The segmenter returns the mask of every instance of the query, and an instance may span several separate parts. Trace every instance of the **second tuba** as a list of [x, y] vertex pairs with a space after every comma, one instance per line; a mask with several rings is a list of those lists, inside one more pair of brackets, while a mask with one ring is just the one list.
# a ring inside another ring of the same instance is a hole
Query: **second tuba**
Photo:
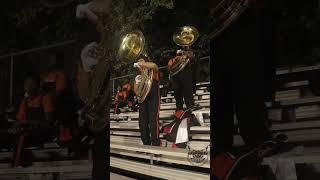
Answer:
[[[195, 27], [191, 26], [182, 26], [184, 27], [180, 27], [174, 34], [173, 37], [173, 41], [174, 41], [176, 45], [189, 48], [198, 38], [199, 36], [198, 30]], [[190, 61], [191, 58], [194, 58], [194, 53], [191, 51], [183, 51], [181, 56], [176, 57], [173, 64], [172, 63], [170, 74], [171, 77], [177, 74], [187, 66]]]
[[[140, 31], [134, 31], [125, 35], [122, 39], [118, 52], [118, 58], [128, 63], [132, 63], [138, 59], [141, 54], [146, 54], [144, 50], [145, 44], [145, 38], [142, 32]], [[151, 89], [152, 84], [153, 80], [152, 78], [153, 76], [153, 71], [148, 69], [143, 69], [141, 75], [136, 76], [136, 80], [139, 80], [137, 98], [139, 103], [141, 103], [145, 100]]]

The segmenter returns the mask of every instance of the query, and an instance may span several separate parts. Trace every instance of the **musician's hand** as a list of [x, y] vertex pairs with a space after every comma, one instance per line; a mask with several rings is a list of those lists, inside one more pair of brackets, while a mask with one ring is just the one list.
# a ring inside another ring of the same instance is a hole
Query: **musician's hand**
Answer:
[[134, 68], [141, 68], [139, 64], [140, 63], [134, 63]]
[[139, 63], [137, 64], [141, 67], [144, 67], [146, 63], [146, 60], [142, 58], [140, 58], [137, 63]]

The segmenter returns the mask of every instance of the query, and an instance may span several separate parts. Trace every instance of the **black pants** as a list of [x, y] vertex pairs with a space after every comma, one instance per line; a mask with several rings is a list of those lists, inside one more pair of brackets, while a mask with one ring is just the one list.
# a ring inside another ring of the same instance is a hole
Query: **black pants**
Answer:
[[128, 103], [126, 99], [121, 99], [123, 100], [119, 100], [115, 102], [115, 106], [114, 111], [116, 113], [120, 113], [120, 108], [121, 108], [125, 107]]
[[[160, 146], [159, 131], [159, 122], [160, 100], [160, 95], [159, 82], [157, 81], [153, 81], [152, 87], [147, 97], [144, 102], [140, 104], [139, 109], [139, 127], [141, 135], [141, 139], [144, 145], [147, 145]], [[151, 138], [150, 136], [151, 133]]]
[[211, 59], [213, 59], [211, 66], [213, 70], [213, 98], [211, 98], [211, 112], [213, 112], [212, 131], [213, 155], [232, 150], [233, 140], [233, 136], [235, 132], [233, 115], [236, 114], [241, 135], [246, 144], [250, 146], [255, 146], [265, 141], [270, 138], [270, 133], [266, 125], [267, 114], [264, 102], [265, 96], [264, 84], [265, 76], [265, 60], [263, 54], [263, 48], [261, 48], [260, 39], [262, 35], [258, 25], [258, 19], [252, 17], [245, 13], [237, 22], [230, 27], [220, 36], [211, 42]]
[[176, 109], [178, 110], [183, 109], [183, 105], [185, 101], [185, 103], [187, 108], [189, 108], [193, 106], [194, 104], [193, 94], [194, 88], [194, 83], [193, 79], [194, 75], [192, 70], [191, 67], [185, 67], [188, 69], [181, 70], [183, 71], [179, 73], [172, 77], [173, 79], [173, 83], [174, 95], [176, 102]]
[[109, 174], [108, 169], [110, 162], [108, 161], [109, 159], [109, 149], [110, 145], [109, 140], [110, 136], [109, 131], [109, 123], [104, 129], [97, 133], [95, 135], [93, 150], [93, 161], [92, 176], [92, 180], [105, 180], [109, 179]]
[[135, 95], [133, 91], [129, 91], [128, 94], [128, 98], [127, 98], [129, 102], [134, 102], [134, 97]]

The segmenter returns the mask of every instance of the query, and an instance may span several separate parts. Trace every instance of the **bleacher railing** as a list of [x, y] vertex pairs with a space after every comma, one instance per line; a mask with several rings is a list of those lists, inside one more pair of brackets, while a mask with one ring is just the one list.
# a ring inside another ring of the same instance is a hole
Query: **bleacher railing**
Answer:
[[[7, 68], [4, 69], [7, 71], [2, 71], [3, 75], [0, 75], [1, 76], [7, 77], [9, 73], [9, 78], [8, 78], [9, 84], [9, 104], [10, 108], [13, 104], [14, 88], [14, 73], [15, 57], [27, 54], [50, 49], [53, 48], [61, 47], [72, 44], [76, 42], [75, 38], [74, 40], [70, 40], [62, 42], [52, 44], [35, 48], [25, 50], [16, 52], [8, 53], [9, 54], [0, 55], [0, 60], [4, 60], [5, 59], [10, 58], [9, 61], [11, 63], [8, 63]], [[131, 77], [135, 75], [136, 74], [130, 74], [124, 76], [116, 77], [111, 79], [113, 88], [113, 93], [115, 90], [115, 81], [125, 78]], [[209, 60], [209, 65], [210, 63], [210, 58], [211, 57], [208, 56], [200, 58], [200, 60]], [[161, 70], [166, 69], [166, 66], [163, 66], [159, 68]]]
[[[12, 106], [13, 102], [13, 92], [14, 86], [13, 88], [14, 70], [14, 65], [15, 57], [34, 52], [41, 51], [49, 49], [63, 46], [75, 43], [77, 41], [75, 40], [70, 40], [62, 42], [51, 44], [52, 45], [43, 46], [26, 50], [21, 51], [17, 52], [14, 52], [6, 54], [0, 56], [0, 59], [3, 59], [10, 58], [10, 68], [7, 69], [10, 69], [9, 74], [9, 106]], [[3, 73], [7, 73], [8, 75], [8, 71]]]
[[[133, 74], [129, 74], [122, 76], [116, 77], [109, 79], [112, 81], [113, 87], [113, 91], [111, 92], [115, 92], [115, 81], [120, 80], [126, 78], [132, 77], [138, 74], [134, 73], [131, 73]], [[208, 60], [208, 64], [210, 68], [210, 56], [205, 56], [200, 58], [198, 59], [200, 60]], [[167, 66], [162, 66], [158, 68], [160, 69], [158, 70], [167, 70]]]

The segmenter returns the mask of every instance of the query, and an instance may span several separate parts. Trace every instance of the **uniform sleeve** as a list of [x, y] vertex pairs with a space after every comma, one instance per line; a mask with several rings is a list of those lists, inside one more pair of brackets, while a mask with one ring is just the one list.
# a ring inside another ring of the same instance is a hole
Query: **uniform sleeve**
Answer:
[[168, 63], [167, 69], [170, 71], [173, 63], [173, 59], [170, 59]]
[[65, 90], [65, 89], [67, 85], [67, 80], [66, 76], [63, 72], [59, 72], [58, 74], [57, 72], [56, 81], [56, 90]]
[[22, 121], [26, 120], [26, 112], [25, 99], [23, 99], [20, 104], [19, 107], [16, 117], [16, 118], [18, 121]]
[[170, 59], [168, 63], [168, 66], [171, 66], [173, 63], [173, 59]]
[[51, 96], [47, 95], [43, 97], [42, 102], [43, 109], [45, 113], [52, 112], [55, 110], [53, 100]]
[[155, 80], [159, 80], [159, 69], [153, 69], [153, 79]]

